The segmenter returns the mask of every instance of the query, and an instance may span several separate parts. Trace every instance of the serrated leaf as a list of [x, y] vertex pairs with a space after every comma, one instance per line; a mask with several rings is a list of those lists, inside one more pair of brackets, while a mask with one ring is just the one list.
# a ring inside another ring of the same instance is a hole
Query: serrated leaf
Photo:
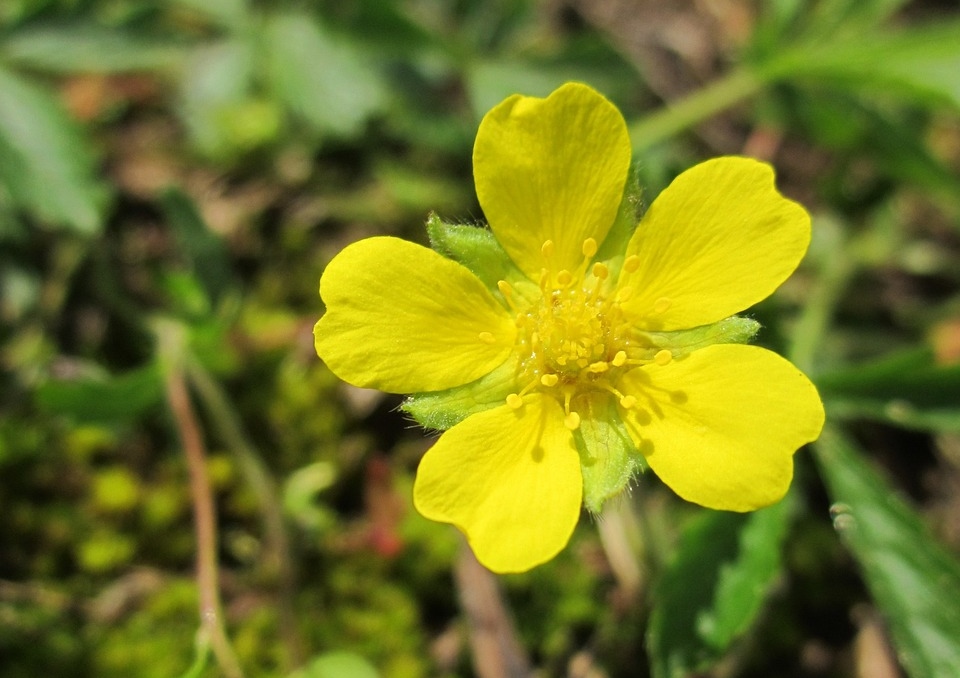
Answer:
[[0, 67], [0, 183], [4, 184], [16, 205], [51, 223], [68, 225], [80, 234], [88, 236], [97, 233], [102, 225], [102, 215], [108, 193], [106, 186], [96, 177], [93, 153], [79, 127], [47, 92]]
[[788, 528], [793, 508], [792, 494], [778, 504], [750, 514], [720, 512], [705, 512], [683, 532], [676, 556], [654, 589], [654, 603], [647, 638], [654, 678], [683, 678], [708, 668], [720, 660], [729, 646], [754, 623], [768, 593], [780, 572], [782, 543]]
[[826, 427], [814, 447], [820, 470], [834, 505], [832, 509], [835, 527], [860, 564], [868, 587], [886, 619], [900, 662], [912, 678], [934, 678], [960, 675], [960, 604], [960, 563], [932, 537], [921, 519], [862, 457], [851, 442], [833, 428]]
[[151, 365], [114, 376], [89, 374], [73, 380], [51, 380], [41, 384], [36, 393], [38, 404], [48, 412], [67, 416], [78, 422], [111, 424], [131, 421], [145, 411], [161, 402], [163, 394], [163, 385], [155, 365]]
[[110, 73], [168, 68], [177, 64], [186, 56], [186, 46], [159, 37], [89, 24], [85, 25], [55, 25], [18, 29], [0, 43], [0, 56], [10, 62], [29, 68], [62, 73], [93, 72]]
[[385, 83], [354, 45], [333, 35], [309, 14], [290, 13], [273, 16], [266, 21], [262, 37], [262, 57], [269, 85], [277, 98], [318, 133], [347, 137], [358, 134], [367, 120], [384, 107], [387, 97]]

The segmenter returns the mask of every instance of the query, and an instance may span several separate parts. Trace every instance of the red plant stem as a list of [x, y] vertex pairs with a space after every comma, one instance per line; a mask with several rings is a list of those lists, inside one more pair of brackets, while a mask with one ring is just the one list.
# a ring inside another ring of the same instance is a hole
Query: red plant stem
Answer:
[[201, 431], [192, 407], [183, 372], [179, 365], [166, 370], [165, 376], [167, 400], [177, 426], [187, 460], [197, 542], [197, 578], [201, 627], [207, 635], [214, 654], [220, 667], [228, 678], [243, 678], [243, 672], [230, 644], [223, 625], [222, 608], [219, 595], [217, 549], [218, 540], [214, 504], [205, 458], [205, 449]]

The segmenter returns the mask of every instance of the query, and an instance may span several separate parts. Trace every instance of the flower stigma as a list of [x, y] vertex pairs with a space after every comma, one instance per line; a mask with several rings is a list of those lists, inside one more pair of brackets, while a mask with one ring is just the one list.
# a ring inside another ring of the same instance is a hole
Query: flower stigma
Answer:
[[[557, 269], [553, 264], [555, 244], [549, 239], [541, 247], [544, 265], [539, 278], [540, 297], [525, 306], [520, 306], [508, 282], [498, 281], [498, 288], [515, 316], [517, 335], [516, 347], [518, 384], [524, 385], [521, 390], [507, 396], [506, 403], [516, 410], [523, 406], [523, 396], [538, 391], [555, 397], [564, 409], [564, 425], [572, 431], [580, 427], [581, 417], [577, 410], [586, 404], [585, 398], [602, 394], [616, 398], [620, 407], [628, 410], [637, 406], [637, 397], [619, 392], [617, 385], [622, 376], [631, 369], [652, 363], [663, 366], [669, 364], [673, 357], [670, 350], [658, 348], [624, 316], [622, 305], [632, 294], [633, 288], [615, 285], [608, 266], [601, 262], [590, 264], [598, 249], [597, 241], [590, 237], [583, 242], [581, 263], [575, 270]], [[632, 256], [624, 261], [622, 269], [632, 273], [640, 266], [638, 257]], [[658, 314], [670, 307], [669, 299], [658, 299], [651, 313]]]

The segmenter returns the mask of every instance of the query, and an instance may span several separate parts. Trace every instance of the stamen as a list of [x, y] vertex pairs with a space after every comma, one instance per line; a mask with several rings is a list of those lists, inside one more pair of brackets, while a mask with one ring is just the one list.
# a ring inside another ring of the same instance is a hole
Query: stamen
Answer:
[[593, 265], [592, 270], [593, 275], [600, 280], [605, 280], [609, 275], [609, 270], [607, 266], [602, 263], [598, 262]]
[[672, 352], [666, 349], [662, 349], [655, 354], [654, 358], [654, 362], [659, 365], [664, 366], [668, 364], [672, 361]]
[[506, 402], [511, 408], [515, 409], [520, 409], [523, 405], [523, 401], [521, 395], [514, 393], [510, 393], [506, 398]]
[[621, 367], [626, 363], [627, 359], [627, 355], [625, 351], [621, 350], [622, 351], [618, 351], [611, 362], [613, 366], [617, 367]]
[[563, 288], [567, 287], [571, 284], [573, 280], [573, 276], [569, 271], [564, 269], [559, 272], [556, 279], [559, 286]]
[[665, 313], [672, 306], [672, 302], [669, 298], [661, 297], [654, 302], [654, 313], [659, 314]]
[[619, 405], [625, 409], [630, 409], [637, 405], [637, 400], [635, 396], [631, 395], [621, 396], [619, 400]]
[[548, 261], [552, 258], [555, 248], [554, 242], [551, 240], [547, 240], [542, 244], [541, 251], [544, 258]]
[[479, 333], [478, 337], [480, 341], [486, 344], [492, 344], [496, 343], [496, 339], [494, 335], [489, 332], [485, 331]]
[[640, 265], [640, 258], [636, 255], [632, 255], [627, 257], [623, 265], [624, 270], [631, 273], [636, 271]]
[[606, 371], [611, 367], [608, 363], [604, 361], [600, 361], [590, 364], [588, 368], [590, 372], [595, 373], [601, 373]]
[[566, 414], [564, 420], [564, 424], [569, 430], [574, 431], [579, 428], [581, 419], [578, 413], [571, 411]]
[[582, 248], [582, 252], [585, 258], [590, 259], [596, 254], [598, 250], [598, 246], [597, 241], [593, 238], [587, 238], [584, 242]]
[[543, 386], [548, 387], [553, 387], [558, 383], [559, 379], [558, 375], [550, 373], [551, 374], [545, 374], [540, 377], [540, 382]]

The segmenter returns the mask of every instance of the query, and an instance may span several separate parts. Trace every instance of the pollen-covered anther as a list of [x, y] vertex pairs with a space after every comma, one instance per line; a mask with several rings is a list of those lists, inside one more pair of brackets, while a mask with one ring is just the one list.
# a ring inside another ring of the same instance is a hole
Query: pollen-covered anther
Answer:
[[568, 287], [573, 281], [573, 274], [569, 271], [564, 269], [560, 271], [557, 275], [556, 280], [557, 284], [562, 288]]
[[621, 367], [626, 363], [627, 359], [627, 355], [625, 351], [621, 350], [622, 351], [618, 351], [611, 362], [614, 367]]
[[660, 314], [664, 313], [669, 310], [672, 305], [672, 301], [668, 298], [662, 297], [656, 300], [654, 304], [653, 310], [655, 314]]
[[555, 243], [551, 240], [546, 240], [541, 247], [541, 252], [544, 258], [549, 261], [552, 257], [555, 250]]
[[596, 262], [592, 268], [592, 272], [595, 277], [600, 280], [605, 280], [609, 275], [609, 269], [604, 263]]
[[558, 375], [550, 373], [542, 375], [539, 380], [542, 385], [549, 388], [554, 386], [558, 383], [559, 379]]
[[598, 250], [598, 246], [597, 241], [593, 238], [588, 238], [583, 242], [582, 251], [583, 254], [586, 259], [590, 259], [595, 256]]
[[672, 352], [666, 349], [662, 349], [654, 355], [654, 362], [660, 366], [664, 366], [668, 364], [672, 361], [673, 357]]
[[523, 405], [523, 399], [519, 394], [515, 393], [510, 393], [506, 398], [506, 402], [511, 408], [515, 409], [520, 409]]
[[623, 264], [623, 269], [627, 272], [631, 273], [637, 271], [640, 265], [640, 258], [636, 255], [632, 255], [627, 257]]
[[569, 430], [574, 431], [579, 428], [581, 421], [580, 415], [576, 411], [571, 411], [565, 414], [564, 420], [564, 424]]
[[605, 372], [610, 369], [610, 364], [604, 361], [599, 361], [593, 363], [589, 365], [588, 370], [593, 373], [601, 373]]
[[496, 343], [496, 339], [494, 335], [489, 332], [485, 331], [479, 333], [478, 338], [483, 343], [492, 345], [492, 344]]
[[631, 395], [627, 395], [620, 397], [619, 402], [620, 406], [625, 409], [630, 409], [636, 406], [637, 400], [635, 396]]

